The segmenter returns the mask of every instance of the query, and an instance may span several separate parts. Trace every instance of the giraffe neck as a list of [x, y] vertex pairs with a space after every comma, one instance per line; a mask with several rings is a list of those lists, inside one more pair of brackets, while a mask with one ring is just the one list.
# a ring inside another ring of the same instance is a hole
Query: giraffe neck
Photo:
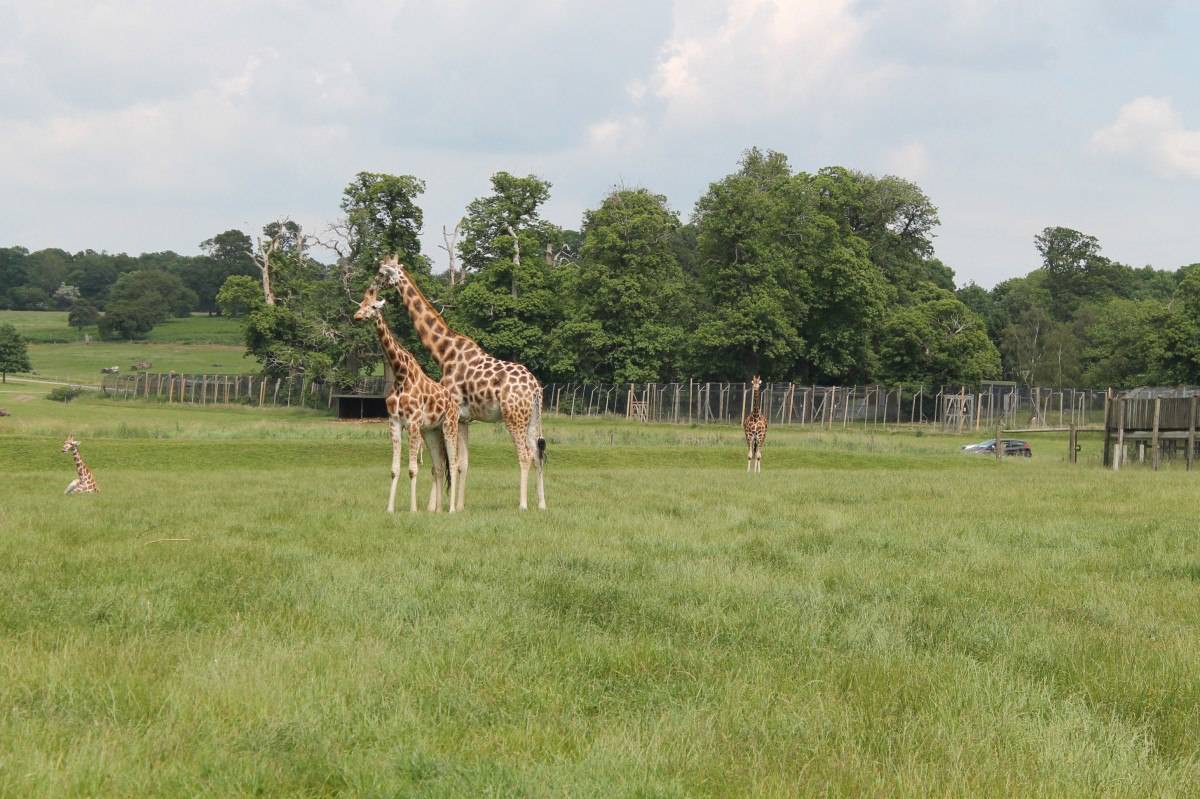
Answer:
[[87, 466], [85, 465], [77, 447], [73, 447], [71, 451], [75, 464], [78, 476], [82, 478], [86, 476], [88, 472]]
[[760, 397], [760, 387], [752, 387], [751, 405], [751, 409], [750, 411], [751, 415], [755, 415], [759, 413]]
[[382, 314], [377, 314], [374, 318], [377, 333], [384, 351], [385, 356], [392, 367], [397, 382], [403, 385], [408, 385], [420, 370], [413, 356], [396, 341]]
[[[407, 274], [403, 274], [395, 285], [404, 303], [423, 346], [430, 352], [443, 369], [451, 361], [467, 352], [478, 349], [478, 345], [472, 340], [449, 327], [441, 315], [411, 278]], [[457, 343], [457, 347], [438, 346], [451, 339]]]

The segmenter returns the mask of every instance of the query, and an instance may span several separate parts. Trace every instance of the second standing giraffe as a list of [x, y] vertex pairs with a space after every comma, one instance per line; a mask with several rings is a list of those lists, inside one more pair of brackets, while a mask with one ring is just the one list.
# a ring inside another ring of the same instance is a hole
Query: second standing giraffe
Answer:
[[413, 356], [396, 341], [381, 311], [386, 302], [378, 297], [376, 284], [368, 287], [354, 316], [355, 320], [373, 319], [382, 348], [394, 375], [393, 385], [386, 399], [390, 422], [393, 449], [392, 476], [387, 512], [394, 512], [396, 491], [399, 474], [401, 442], [401, 422], [407, 423], [409, 438], [410, 511], [417, 511], [416, 493], [420, 442], [423, 438], [431, 456], [433, 483], [428, 505], [428, 511], [438, 511], [443, 490], [442, 481], [448, 470], [450, 486], [449, 512], [455, 512], [454, 498], [457, 479], [458, 409], [449, 391], [426, 375]]
[[546, 443], [542, 436], [541, 413], [543, 389], [536, 377], [523, 365], [501, 360], [490, 355], [474, 340], [451, 329], [393, 255], [381, 262], [379, 274], [385, 285], [393, 286], [403, 300], [418, 336], [442, 369], [441, 383], [451, 392], [459, 406], [461, 422], [458, 439], [458, 484], [457, 509], [463, 510], [468, 469], [468, 422], [473, 421], [502, 421], [512, 437], [520, 466], [520, 510], [527, 509], [528, 477], [531, 466], [536, 468], [538, 508], [546, 509], [543, 475]]
[[755, 375], [752, 380], [751, 389], [751, 408], [743, 423], [743, 427], [748, 447], [748, 472], [761, 472], [762, 448], [765, 442], [767, 427], [767, 421], [760, 409], [760, 397], [761, 381], [759, 376]]

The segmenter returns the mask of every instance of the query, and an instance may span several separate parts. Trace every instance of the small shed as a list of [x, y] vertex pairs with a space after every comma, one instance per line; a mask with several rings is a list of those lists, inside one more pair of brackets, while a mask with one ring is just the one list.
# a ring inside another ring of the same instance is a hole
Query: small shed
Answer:
[[1127, 461], [1130, 454], [1127, 448], [1136, 446], [1137, 460], [1143, 462], [1149, 449], [1152, 467], [1157, 470], [1164, 457], [1172, 458], [1180, 454], [1185, 457], [1187, 469], [1191, 469], [1195, 460], [1198, 400], [1200, 396], [1200, 389], [1189, 387], [1140, 387], [1118, 393], [1108, 404], [1105, 422], [1104, 464], [1116, 470]]
[[336, 414], [338, 419], [356, 419], [387, 418], [388, 414], [384, 394], [367, 394], [353, 393], [351, 394], [334, 394], [332, 398], [336, 407]]

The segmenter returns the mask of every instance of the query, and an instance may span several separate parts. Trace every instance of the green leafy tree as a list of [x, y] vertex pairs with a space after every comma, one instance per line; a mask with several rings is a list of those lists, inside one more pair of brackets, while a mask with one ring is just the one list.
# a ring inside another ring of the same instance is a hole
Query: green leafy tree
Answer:
[[915, 383], [930, 387], [960, 383], [974, 384], [983, 379], [997, 377], [1001, 371], [1000, 354], [989, 338], [983, 320], [963, 303], [942, 290], [928, 292], [929, 298], [917, 304], [893, 308], [882, 329], [880, 355], [883, 379], [893, 382]]
[[358, 269], [373, 271], [381, 259], [395, 253], [409, 270], [428, 273], [429, 269], [422, 258], [419, 238], [423, 225], [423, 213], [416, 200], [425, 190], [425, 182], [411, 175], [393, 175], [382, 173], [360, 172], [344, 190], [341, 208], [345, 212], [350, 249], [347, 255]]
[[252, 243], [248, 234], [236, 229], [230, 229], [202, 242], [200, 246], [203, 256], [186, 260], [177, 271], [181, 279], [197, 296], [196, 309], [212, 314], [218, 312], [217, 294], [229, 276], [259, 277], [259, 271], [252, 257]]
[[25, 267], [28, 278], [27, 285], [35, 286], [49, 296], [65, 281], [72, 265], [72, 256], [65, 251], [57, 248], [50, 248], [30, 253], [25, 260]]
[[101, 337], [109, 339], [131, 339], [144, 337], [154, 326], [172, 316], [186, 316], [196, 304], [196, 295], [174, 274], [155, 268], [124, 273], [111, 289], [105, 313], [98, 323]]
[[469, 279], [455, 294], [450, 323], [475, 339], [496, 357], [520, 361], [538, 374], [550, 374], [552, 361], [562, 362], [562, 353], [551, 354], [550, 335], [563, 322], [563, 284], [569, 270], [555, 256], [564, 241], [562, 230], [540, 218], [540, 207], [549, 197], [550, 184], [533, 176], [519, 178], [502, 171], [492, 177], [492, 194], [469, 203], [459, 246], [462, 266]]
[[1093, 386], [1129, 387], [1168, 382], [1174, 344], [1172, 340], [1181, 327], [1195, 333], [1187, 317], [1174, 319], [1166, 304], [1153, 300], [1112, 299], [1094, 309], [1086, 329], [1086, 342], [1083, 354], [1086, 381]]
[[97, 324], [100, 316], [98, 309], [89, 301], [85, 299], [79, 299], [72, 305], [68, 311], [68, 322], [69, 326], [77, 328], [81, 330], [86, 327]]
[[244, 275], [232, 275], [227, 277], [216, 297], [217, 304], [224, 316], [231, 317], [239, 317], [257, 309], [264, 304], [263, 294], [259, 282], [252, 277]]
[[124, 266], [130, 265], [128, 256], [115, 256], [86, 249], [74, 256], [68, 278], [70, 284], [78, 286], [82, 296], [97, 306], [102, 307], [112, 286], [116, 281]]
[[9, 293], [10, 300], [13, 307], [18, 310], [48, 310], [52, 303], [50, 296], [38, 285], [23, 285], [12, 289]]
[[579, 266], [573, 275], [570, 307], [567, 319], [555, 333], [557, 358], [552, 370], [560, 374], [609, 382], [667, 381], [679, 377], [686, 341], [687, 298], [683, 272], [675, 253], [674, 238], [679, 224], [677, 216], [667, 206], [665, 197], [642, 189], [613, 191], [598, 209], [585, 213]]
[[27, 372], [32, 370], [26, 343], [12, 324], [0, 324], [0, 382], [6, 382], [7, 372]]
[[0, 249], [0, 308], [9, 307], [12, 303], [10, 292], [17, 287], [25, 285], [27, 278], [26, 260], [29, 253], [27, 249], [22, 247], [5, 247]]
[[126, 273], [120, 276], [110, 292], [109, 303], [148, 301], [161, 309], [161, 318], [156, 321], [162, 321], [171, 316], [188, 316], [197, 304], [197, 297], [176, 274], [162, 270], [156, 269], [146, 269]]
[[[776, 237], [784, 217], [782, 197], [791, 177], [791, 170], [783, 154], [752, 149], [743, 156], [739, 171], [711, 185], [697, 203], [694, 216], [700, 271], [700, 308], [692, 341], [694, 370], [700, 378], [742, 378], [759, 371], [768, 379], [780, 379], [794, 372], [807, 347], [799, 328], [808, 315], [808, 291], [803, 275], [788, 270], [788, 254], [779, 247]], [[794, 278], [797, 286], [787, 285]]]

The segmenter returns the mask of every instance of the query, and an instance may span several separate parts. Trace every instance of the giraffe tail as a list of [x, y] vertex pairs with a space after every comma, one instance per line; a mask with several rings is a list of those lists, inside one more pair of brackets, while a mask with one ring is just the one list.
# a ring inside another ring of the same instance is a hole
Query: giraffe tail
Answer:
[[[441, 447], [444, 470], [444, 477], [447, 491], [449, 491], [451, 487], [451, 478], [449, 456], [449, 448], [443, 441], [443, 446]], [[451, 502], [453, 502], [455, 498], [451, 497]]]
[[539, 389], [531, 414], [528, 431], [529, 444], [534, 451], [539, 464], [544, 464], [546, 460], [547, 448], [546, 440], [542, 436], [541, 412], [542, 398], [542, 393]]

